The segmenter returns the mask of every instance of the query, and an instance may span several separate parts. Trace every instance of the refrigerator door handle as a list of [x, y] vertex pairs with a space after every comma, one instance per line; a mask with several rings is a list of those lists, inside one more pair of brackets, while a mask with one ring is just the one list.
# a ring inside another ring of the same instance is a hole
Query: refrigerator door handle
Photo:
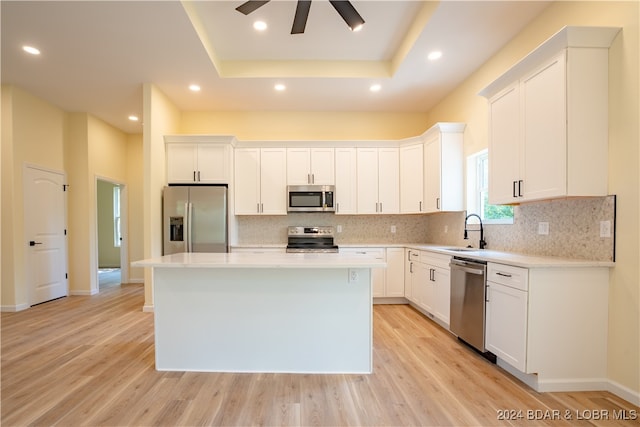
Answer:
[[191, 231], [190, 210], [190, 203], [185, 201], [184, 208], [185, 221], [184, 228], [184, 252], [189, 252]]
[[188, 215], [187, 224], [188, 224], [187, 241], [188, 243], [187, 252], [193, 252], [193, 205], [190, 201], [188, 204], [188, 212], [187, 217]]

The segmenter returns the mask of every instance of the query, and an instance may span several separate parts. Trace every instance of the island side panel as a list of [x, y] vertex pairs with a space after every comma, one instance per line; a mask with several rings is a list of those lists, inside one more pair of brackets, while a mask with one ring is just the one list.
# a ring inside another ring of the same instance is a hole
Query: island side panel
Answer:
[[154, 268], [154, 300], [156, 369], [174, 371], [255, 372], [322, 373], [370, 373], [372, 369], [372, 298], [370, 268], [351, 269], [357, 271], [356, 280], [350, 280], [350, 269], [198, 268]]

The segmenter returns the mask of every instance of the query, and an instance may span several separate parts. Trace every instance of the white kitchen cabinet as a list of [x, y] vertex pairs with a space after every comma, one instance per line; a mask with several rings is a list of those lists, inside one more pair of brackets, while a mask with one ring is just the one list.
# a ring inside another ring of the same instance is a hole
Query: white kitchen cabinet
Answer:
[[413, 284], [417, 279], [415, 279], [416, 271], [414, 268], [414, 264], [419, 261], [420, 251], [413, 249], [405, 249], [405, 263], [404, 286], [405, 298], [410, 301], [415, 303], [412, 290]]
[[443, 326], [448, 328], [450, 321], [450, 256], [427, 251], [422, 251], [407, 249], [405, 253], [405, 297], [429, 317], [435, 319]]
[[508, 204], [570, 196], [603, 196], [607, 194], [608, 158], [608, 48], [619, 28], [566, 27], [530, 54], [481, 92], [489, 101], [489, 202], [495, 204]]
[[357, 213], [357, 156], [355, 148], [335, 148], [335, 192], [334, 196], [335, 200], [335, 214], [353, 214]]
[[286, 150], [282, 148], [243, 148], [235, 150], [235, 214], [240, 215], [287, 215], [286, 186]]
[[385, 297], [404, 297], [404, 248], [386, 248], [386, 254], [387, 268], [385, 274]]
[[486, 325], [485, 342], [485, 348], [520, 371], [524, 372], [526, 367], [528, 301], [528, 269], [489, 263], [487, 269]]
[[379, 248], [357, 247], [348, 247], [346, 248], [340, 248], [340, 252], [345, 253], [365, 255], [372, 255], [387, 262], [387, 268], [376, 268], [372, 269], [373, 286], [373, 298], [389, 298], [404, 297], [404, 248]]
[[357, 185], [358, 191], [357, 208], [358, 214], [399, 214], [399, 148], [357, 148]]
[[424, 211], [429, 212], [452, 211], [464, 211], [464, 157], [463, 146], [465, 125], [460, 123], [438, 123], [424, 133]]
[[424, 145], [420, 143], [400, 147], [400, 213], [419, 213], [423, 212], [423, 201], [424, 193], [423, 186], [424, 182], [423, 173], [423, 153]]
[[171, 184], [192, 183], [203, 183], [228, 184], [230, 180], [230, 147], [225, 144], [197, 143], [166, 143], [167, 182]]
[[333, 185], [335, 177], [334, 170], [334, 148], [287, 148], [287, 185], [306, 185], [310, 184], [325, 185]]

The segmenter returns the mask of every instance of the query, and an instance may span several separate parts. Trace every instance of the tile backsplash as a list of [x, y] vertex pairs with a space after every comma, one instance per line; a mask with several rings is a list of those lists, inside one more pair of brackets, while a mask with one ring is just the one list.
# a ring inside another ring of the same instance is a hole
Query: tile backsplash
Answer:
[[[521, 253], [606, 261], [612, 261], [614, 257], [615, 196], [590, 198], [574, 198], [527, 203], [514, 207], [514, 224], [496, 225], [488, 224], [484, 226], [487, 249]], [[237, 216], [238, 245], [267, 244], [287, 244], [287, 226], [322, 225], [341, 226], [342, 232], [336, 234], [336, 244], [383, 244], [428, 243], [461, 246], [478, 246], [479, 232], [469, 231], [469, 240], [463, 240], [465, 212], [447, 212], [425, 215], [338, 215], [327, 213], [296, 213], [280, 216]], [[600, 237], [600, 221], [611, 221], [611, 237]], [[538, 235], [538, 222], [546, 222], [550, 225], [548, 235]], [[478, 227], [471, 224], [469, 229]], [[390, 232], [395, 225], [395, 233]]]
[[[612, 261], [614, 256], [615, 196], [561, 199], [526, 203], [514, 207], [514, 224], [499, 225], [485, 224], [484, 229], [488, 249], [537, 255], [554, 256], [605, 261]], [[450, 245], [478, 247], [479, 233], [470, 230], [468, 240], [463, 240], [465, 212], [430, 214], [427, 227], [427, 241]], [[600, 237], [600, 221], [611, 221], [611, 237]], [[538, 235], [539, 222], [549, 223], [548, 235]], [[468, 229], [478, 229], [477, 225], [469, 225]]]

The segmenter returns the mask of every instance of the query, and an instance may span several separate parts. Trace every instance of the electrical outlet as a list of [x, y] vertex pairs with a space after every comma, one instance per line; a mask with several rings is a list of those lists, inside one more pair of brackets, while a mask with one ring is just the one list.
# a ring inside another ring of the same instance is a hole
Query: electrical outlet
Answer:
[[342, 225], [337, 225], [336, 228], [337, 233], [341, 233], [342, 231]]
[[395, 234], [396, 232], [396, 226], [394, 225], [392, 225], [390, 229], [391, 233]]
[[548, 235], [549, 233], [549, 223], [547, 222], [539, 222], [538, 227], [538, 234], [541, 235]]
[[354, 283], [358, 281], [359, 279], [359, 275], [357, 270], [353, 269], [349, 269], [349, 283]]
[[445, 234], [448, 233], [448, 225], [445, 225], [444, 228], [444, 232]]
[[607, 238], [611, 237], [611, 221], [606, 220], [608, 221], [600, 221], [600, 237]]

